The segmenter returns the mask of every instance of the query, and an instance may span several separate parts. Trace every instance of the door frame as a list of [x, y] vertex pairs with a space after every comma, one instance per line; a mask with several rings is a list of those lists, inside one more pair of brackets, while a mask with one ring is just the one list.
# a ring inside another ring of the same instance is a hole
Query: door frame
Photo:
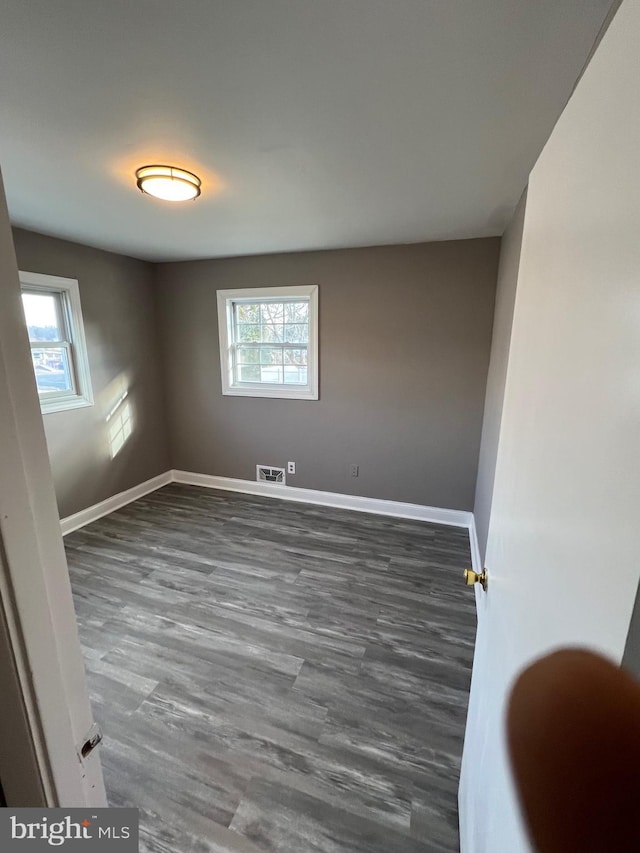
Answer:
[[35, 384], [21, 302], [17, 264], [5, 198], [0, 175], [0, 484], [0, 689], [4, 698], [0, 716], [7, 741], [0, 739], [0, 777], [8, 806], [103, 806], [107, 805], [98, 748], [82, 759], [79, 748], [93, 724], [61, 530], [37, 390]]

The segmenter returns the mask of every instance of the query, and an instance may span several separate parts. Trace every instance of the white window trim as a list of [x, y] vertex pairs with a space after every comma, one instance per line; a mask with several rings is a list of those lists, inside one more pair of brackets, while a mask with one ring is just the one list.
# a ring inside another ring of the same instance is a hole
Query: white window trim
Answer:
[[57, 291], [63, 294], [69, 308], [67, 320], [70, 331], [72, 355], [72, 367], [75, 375], [76, 389], [66, 396], [57, 396], [49, 400], [39, 395], [42, 414], [45, 414], [92, 406], [94, 402], [91, 381], [78, 281], [74, 279], [24, 271], [19, 271], [20, 286], [30, 290]]
[[[312, 400], [318, 400], [318, 285], [298, 285], [293, 286], [254, 288], [217, 291], [217, 303], [222, 389], [223, 395], [236, 396]], [[231, 358], [231, 349], [233, 341], [232, 319], [229, 307], [233, 302], [272, 299], [290, 299], [297, 297], [309, 297], [309, 334], [307, 362], [308, 383], [305, 387], [297, 386], [270, 385], [265, 383], [234, 385]]]

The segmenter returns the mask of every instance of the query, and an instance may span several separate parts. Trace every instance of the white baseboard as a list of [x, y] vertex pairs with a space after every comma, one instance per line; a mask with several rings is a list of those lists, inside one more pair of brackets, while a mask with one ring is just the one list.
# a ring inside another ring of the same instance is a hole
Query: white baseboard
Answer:
[[168, 471], [117, 494], [97, 504], [91, 506], [61, 520], [62, 535], [64, 536], [164, 486], [172, 482], [172, 472]]
[[454, 510], [388, 500], [377, 499], [268, 483], [264, 483], [177, 470], [171, 470], [61, 520], [62, 536], [66, 535], [172, 482], [237, 492], [337, 508], [465, 528], [469, 530], [472, 567], [477, 572], [481, 572], [481, 563], [473, 513], [466, 511]]
[[173, 481], [179, 483], [244, 493], [351, 510], [460, 527], [469, 528], [474, 516], [470, 512], [432, 507], [388, 500], [377, 499], [274, 484], [173, 470]]

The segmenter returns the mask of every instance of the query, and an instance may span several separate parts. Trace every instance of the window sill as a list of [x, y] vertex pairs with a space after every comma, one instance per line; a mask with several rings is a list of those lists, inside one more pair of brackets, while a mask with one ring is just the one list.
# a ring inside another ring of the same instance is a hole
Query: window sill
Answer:
[[223, 396], [232, 396], [253, 397], [298, 400], [318, 400], [318, 392], [311, 389], [305, 388], [286, 388], [232, 387], [223, 389]]
[[75, 397], [71, 399], [62, 400], [40, 401], [41, 411], [43, 415], [93, 406], [93, 401], [84, 397]]

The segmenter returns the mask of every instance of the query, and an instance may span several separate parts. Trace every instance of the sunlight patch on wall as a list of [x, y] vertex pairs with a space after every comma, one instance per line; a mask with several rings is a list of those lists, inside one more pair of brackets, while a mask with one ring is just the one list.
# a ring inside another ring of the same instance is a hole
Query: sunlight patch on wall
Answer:
[[109, 443], [111, 458], [114, 459], [122, 449], [130, 437], [133, 431], [134, 425], [133, 413], [131, 403], [128, 399], [128, 388], [123, 393], [107, 415], [106, 420], [109, 432]]

